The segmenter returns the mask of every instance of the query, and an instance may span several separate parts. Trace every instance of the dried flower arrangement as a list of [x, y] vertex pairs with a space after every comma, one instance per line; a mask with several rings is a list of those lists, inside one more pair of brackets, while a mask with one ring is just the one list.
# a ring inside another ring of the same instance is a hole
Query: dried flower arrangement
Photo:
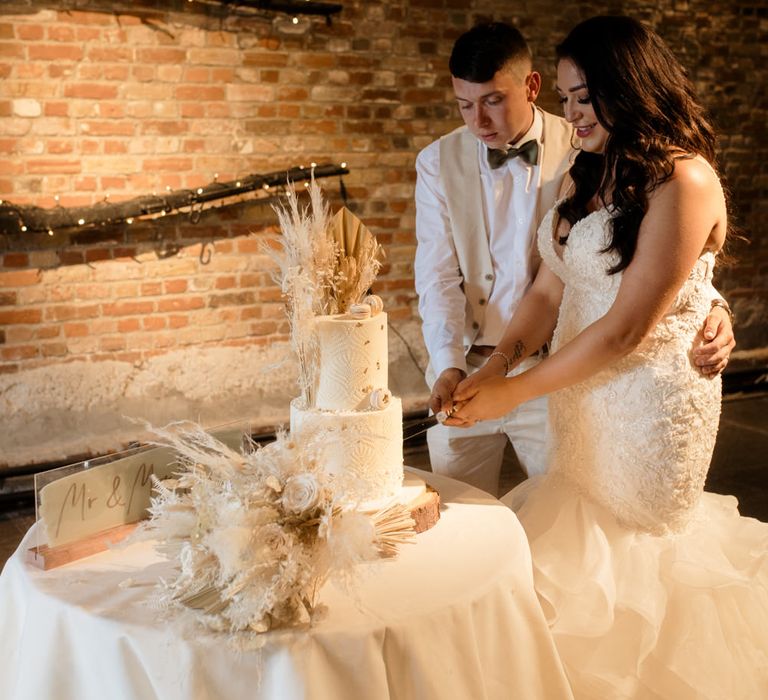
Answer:
[[316, 316], [343, 313], [366, 296], [380, 268], [383, 250], [374, 237], [358, 218], [345, 208], [340, 209], [332, 218], [319, 186], [313, 179], [309, 185], [310, 207], [301, 209], [295, 189], [288, 187], [286, 205], [275, 207], [283, 236], [282, 251], [266, 250], [278, 263], [279, 271], [277, 278], [286, 301], [292, 346], [298, 358], [301, 397], [305, 405], [312, 406], [318, 361], [314, 322]]
[[322, 469], [324, 436], [316, 436], [300, 444], [283, 433], [262, 448], [249, 442], [239, 454], [193, 423], [177, 423], [155, 431], [156, 443], [176, 449], [179, 468], [174, 479], [156, 483], [158, 493], [152, 502], [149, 518], [133, 538], [157, 540], [156, 548], [177, 564], [177, 576], [160, 583], [159, 603], [165, 607], [185, 606], [195, 611], [199, 619], [211, 629], [230, 633], [257, 632], [311, 621], [320, 588], [332, 576], [347, 584], [354, 582], [359, 563], [396, 554], [399, 545], [413, 540], [413, 521], [405, 508], [397, 503], [375, 513], [358, 512], [335, 487], [333, 479]]

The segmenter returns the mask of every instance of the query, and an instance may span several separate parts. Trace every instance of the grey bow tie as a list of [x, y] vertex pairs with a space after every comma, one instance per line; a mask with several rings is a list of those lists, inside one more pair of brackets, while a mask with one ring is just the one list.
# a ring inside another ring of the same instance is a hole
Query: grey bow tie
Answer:
[[491, 168], [495, 169], [500, 167], [509, 159], [519, 156], [526, 162], [531, 165], [536, 164], [538, 156], [538, 143], [534, 140], [529, 140], [523, 144], [518, 148], [510, 148], [506, 151], [501, 149], [488, 149], [488, 161]]

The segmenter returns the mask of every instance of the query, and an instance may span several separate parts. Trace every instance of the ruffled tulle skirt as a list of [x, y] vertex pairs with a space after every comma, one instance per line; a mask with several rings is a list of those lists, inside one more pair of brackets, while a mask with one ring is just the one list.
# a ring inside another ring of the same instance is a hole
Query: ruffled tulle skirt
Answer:
[[664, 699], [754, 700], [768, 697], [768, 525], [751, 518], [739, 517], [736, 498], [704, 492], [687, 530], [674, 535], [656, 536], [622, 527], [608, 510], [575, 491], [561, 476], [532, 477], [501, 499], [515, 510], [528, 535], [532, 554], [536, 589], [577, 700]]

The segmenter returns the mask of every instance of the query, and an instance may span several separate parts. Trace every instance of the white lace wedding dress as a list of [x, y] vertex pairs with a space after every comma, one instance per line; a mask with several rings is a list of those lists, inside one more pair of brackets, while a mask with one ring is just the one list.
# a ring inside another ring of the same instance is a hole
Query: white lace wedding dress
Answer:
[[[702, 492], [719, 421], [721, 381], [703, 378], [691, 363], [690, 350], [710, 307], [713, 254], [702, 255], [668, 313], [635, 352], [587, 381], [552, 394], [549, 405], [551, 429], [549, 474], [526, 481], [502, 499], [515, 509], [528, 535], [533, 557], [535, 586], [578, 700], [713, 698], [723, 700], [768, 698], [768, 525], [738, 515], [736, 498]], [[566, 284], [552, 347], [554, 352], [610, 309], [622, 278], [605, 272], [617, 258], [600, 252], [608, 242], [610, 214], [603, 208], [574, 224], [561, 260], [553, 248], [551, 211], [539, 229], [539, 247], [544, 261]]]

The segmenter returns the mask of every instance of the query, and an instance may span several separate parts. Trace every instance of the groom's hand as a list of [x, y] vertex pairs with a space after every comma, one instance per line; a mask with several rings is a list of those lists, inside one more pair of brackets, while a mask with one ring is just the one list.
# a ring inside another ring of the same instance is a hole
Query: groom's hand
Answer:
[[467, 375], [464, 371], [457, 368], [448, 368], [442, 372], [434, 383], [429, 401], [429, 407], [435, 415], [441, 411], [450, 412], [453, 408], [453, 393], [457, 386]]
[[735, 341], [730, 317], [726, 311], [718, 306], [714, 306], [707, 317], [703, 327], [699, 334], [693, 354], [695, 364], [704, 375], [711, 378], [722, 372], [727, 365], [731, 352], [735, 346]]

